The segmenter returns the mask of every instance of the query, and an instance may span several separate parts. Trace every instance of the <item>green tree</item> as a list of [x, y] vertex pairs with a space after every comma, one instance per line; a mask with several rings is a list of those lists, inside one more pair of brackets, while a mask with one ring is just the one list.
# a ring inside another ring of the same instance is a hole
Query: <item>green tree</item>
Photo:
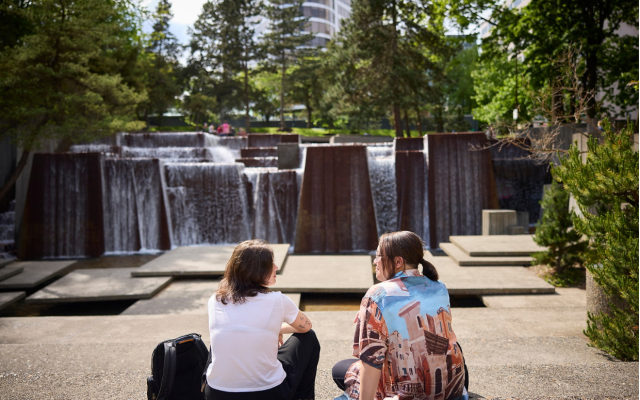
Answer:
[[630, 124], [618, 133], [606, 119], [603, 125], [603, 142], [599, 143], [595, 136], [588, 137], [588, 154], [582, 155], [576, 146], [572, 146], [567, 158], [563, 159], [560, 167], [554, 168], [554, 175], [575, 198], [582, 215], [572, 217], [577, 232], [588, 237], [593, 249], [593, 255], [588, 261], [587, 266], [595, 281], [609, 298], [619, 300], [610, 302], [611, 314], [588, 315], [588, 327], [585, 332], [593, 345], [623, 360], [638, 360], [639, 343], [638, 336], [638, 280], [639, 250], [638, 214], [639, 200], [639, 166], [638, 155], [634, 148], [634, 125]]
[[445, 39], [441, 20], [435, 16], [431, 1], [386, 0], [382, 1], [358, 0], [353, 3], [351, 17], [341, 29], [333, 64], [339, 71], [333, 88], [328, 94], [341, 103], [340, 107], [352, 116], [359, 116], [361, 121], [391, 111], [396, 136], [402, 137], [402, 110], [415, 110], [432, 89], [432, 84], [438, 76], [437, 70], [443, 58], [447, 60], [452, 50]]
[[180, 66], [178, 59], [181, 50], [176, 38], [169, 30], [169, 22], [173, 16], [171, 12], [171, 3], [167, 0], [160, 0], [153, 16], [154, 23], [149, 45], [147, 49], [151, 56], [146, 61], [146, 72], [148, 100], [144, 107], [145, 119], [149, 124], [148, 113], [155, 113], [157, 117], [157, 124], [162, 125], [163, 114], [171, 107], [175, 105], [177, 96], [181, 94], [181, 89], [178, 80]]
[[17, 16], [27, 22], [33, 29], [20, 38], [13, 47], [0, 48], [0, 107], [3, 111], [0, 123], [0, 134], [11, 136], [15, 144], [24, 149], [16, 170], [0, 193], [0, 199], [5, 195], [23, 170], [29, 154], [46, 138], [66, 139], [72, 142], [87, 141], [119, 131], [140, 129], [145, 124], [133, 120], [133, 111], [138, 103], [145, 99], [145, 94], [137, 92], [124, 83], [119, 71], [127, 60], [112, 60], [124, 54], [130, 54], [127, 49], [137, 46], [137, 11], [126, 1], [87, 0], [80, 2], [65, 0], [40, 0], [31, 2], [29, 7], [15, 10]]
[[321, 52], [310, 52], [298, 58], [291, 72], [291, 79], [293, 83], [292, 97], [294, 102], [305, 105], [307, 116], [307, 128], [312, 128], [312, 116], [314, 109], [319, 108], [319, 102], [322, 97], [324, 88], [322, 84], [322, 61], [320, 57]]
[[536, 229], [536, 233], [533, 238], [538, 245], [547, 247], [546, 251], [538, 252], [533, 254], [534, 264], [550, 265], [554, 269], [554, 274], [561, 278], [565, 271], [577, 265], [582, 267], [588, 247], [588, 242], [582, 239], [582, 235], [573, 229], [572, 213], [569, 209], [569, 193], [558, 182], [553, 181], [551, 187], [546, 191], [541, 203], [543, 214]]
[[264, 49], [269, 56], [266, 65], [272, 69], [280, 71], [280, 130], [286, 130], [284, 118], [285, 98], [286, 87], [288, 79], [288, 67], [294, 63], [299, 57], [303, 56], [306, 50], [302, 47], [312, 41], [313, 35], [304, 32], [309, 18], [302, 15], [302, 0], [291, 1], [287, 0], [272, 0], [266, 8], [265, 15], [270, 21], [268, 31], [263, 38]]
[[213, 85], [213, 91], [217, 100], [217, 104], [221, 107], [221, 114], [225, 114], [240, 106], [245, 109], [245, 118], [246, 130], [250, 133], [250, 106], [255, 95], [252, 91], [251, 76], [255, 70], [251, 68], [251, 64], [263, 58], [261, 47], [255, 37], [255, 25], [259, 22], [257, 18], [263, 10], [263, 3], [258, 0], [223, 0], [218, 2], [209, 1], [203, 5], [203, 10], [195, 24], [192, 32], [190, 64], [194, 64], [197, 72], [202, 75], [209, 75], [208, 83]]
[[[554, 97], [554, 118], [571, 112], [575, 99], [588, 93], [595, 93], [601, 90], [607, 93], [607, 100], [620, 107], [619, 115], [627, 115], [629, 109], [636, 108], [638, 100], [637, 93], [624, 87], [628, 81], [638, 77], [638, 47], [637, 36], [625, 35], [621, 37], [618, 30], [624, 23], [638, 29], [638, 2], [626, 0], [563, 0], [559, 1], [533, 0], [523, 9], [512, 8], [498, 0], [439, 0], [439, 9], [444, 10], [460, 25], [467, 28], [470, 24], [485, 21], [492, 25], [492, 33], [483, 43], [483, 57], [487, 60], [498, 60], [506, 54], [520, 53], [524, 56], [523, 71], [530, 79], [534, 90], [546, 85], [555, 88], [563, 84], [555, 78], [559, 75], [554, 69], [553, 61], [570, 47], [579, 49], [579, 59], [581, 63], [581, 87], [579, 93], [567, 93], [569, 100], [564, 99], [564, 93], [558, 92]], [[597, 112], [596, 100], [594, 96], [589, 101], [587, 113], [592, 120]], [[491, 16], [486, 17], [487, 9]]]

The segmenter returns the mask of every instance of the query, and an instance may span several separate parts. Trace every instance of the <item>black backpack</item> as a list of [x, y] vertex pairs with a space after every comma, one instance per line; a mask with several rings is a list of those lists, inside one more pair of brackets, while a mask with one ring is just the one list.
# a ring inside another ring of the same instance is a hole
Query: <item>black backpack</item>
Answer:
[[177, 338], [164, 341], [158, 344], [152, 354], [151, 369], [153, 374], [147, 378], [147, 395], [149, 400], [196, 400], [204, 399], [204, 395], [201, 389], [202, 377], [208, 364], [208, 350], [201, 338], [200, 334], [192, 333]]

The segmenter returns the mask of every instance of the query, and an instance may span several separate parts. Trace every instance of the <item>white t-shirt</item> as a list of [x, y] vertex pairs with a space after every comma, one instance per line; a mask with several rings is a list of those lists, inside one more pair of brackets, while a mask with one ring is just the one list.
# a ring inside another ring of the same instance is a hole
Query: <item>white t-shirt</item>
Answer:
[[277, 386], [287, 377], [277, 357], [278, 347], [278, 337], [282, 322], [294, 323], [299, 311], [291, 299], [279, 292], [269, 292], [246, 298], [246, 303], [234, 304], [230, 302], [226, 305], [216, 300], [215, 293], [209, 300], [208, 305], [212, 360], [207, 372], [207, 382], [212, 388], [227, 392], [249, 392], [266, 390]]

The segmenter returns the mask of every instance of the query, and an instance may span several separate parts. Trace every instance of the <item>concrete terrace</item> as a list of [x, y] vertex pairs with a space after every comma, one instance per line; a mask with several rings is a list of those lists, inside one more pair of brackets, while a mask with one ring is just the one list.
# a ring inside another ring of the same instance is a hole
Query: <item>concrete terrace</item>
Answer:
[[[469, 368], [471, 398], [638, 398], [638, 363], [620, 362], [600, 351], [588, 346], [582, 331], [586, 328], [586, 297], [584, 289], [555, 289], [522, 266], [509, 266], [509, 262], [483, 266], [490, 259], [527, 256], [513, 253], [514, 243], [503, 239], [483, 247], [490, 253], [482, 263], [462, 267], [453, 257], [424, 254], [437, 268], [452, 296], [480, 296], [485, 307], [452, 308], [453, 324]], [[177, 259], [183, 248], [169, 252], [146, 265], [132, 270], [151, 270], [154, 265], [171, 272], [162, 278], [126, 276], [118, 278], [131, 284], [136, 280], [163, 279], [169, 283], [156, 294], [155, 285], [140, 295], [140, 299], [119, 315], [54, 317], [0, 317], [0, 398], [15, 399], [145, 399], [151, 353], [158, 342], [190, 332], [200, 333], [208, 340], [206, 302], [217, 286], [219, 276], [201, 269], [187, 279], [171, 258]], [[373, 284], [370, 257], [359, 255], [287, 255], [285, 259], [281, 253], [282, 265], [276, 289], [284, 291], [298, 304], [304, 303], [304, 296], [330, 293], [356, 297]], [[329, 375], [334, 362], [351, 357], [355, 310], [349, 311], [304, 311], [312, 320], [322, 347], [316, 390], [317, 399], [330, 399], [341, 394]], [[77, 270], [47, 286], [37, 288], [36, 294], [56, 290], [56, 301], [73, 301], [74, 292], [82, 297], [91, 292], [91, 279], [81, 281], [80, 274], [91, 276], [90, 270]], [[223, 246], [213, 246], [209, 248], [195, 247], [190, 259], [197, 265], [204, 257], [214, 259], [229, 250]], [[9, 302], [21, 301], [22, 294], [6, 293], [2, 296]], [[104, 287], [109, 269], [103, 269], [100, 282]], [[114, 278], [123, 271], [113, 268]], [[185, 266], [185, 270], [196, 271], [192, 266]], [[184, 278], [171, 281], [173, 275]], [[480, 239], [472, 239], [474, 247]], [[124, 289], [120, 296], [129, 296]], [[515, 238], [522, 243], [527, 238]]]

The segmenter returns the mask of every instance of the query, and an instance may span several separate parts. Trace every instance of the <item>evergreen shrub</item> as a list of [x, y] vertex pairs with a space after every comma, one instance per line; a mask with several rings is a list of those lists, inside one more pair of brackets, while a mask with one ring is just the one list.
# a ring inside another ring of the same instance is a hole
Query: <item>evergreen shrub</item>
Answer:
[[638, 304], [639, 300], [638, 285], [639, 247], [638, 215], [639, 197], [639, 169], [638, 153], [633, 149], [634, 125], [630, 124], [619, 132], [614, 130], [608, 120], [603, 120], [602, 144], [593, 136], [588, 139], [588, 150], [585, 163], [576, 145], [572, 146], [568, 155], [554, 171], [554, 175], [574, 197], [583, 216], [574, 215], [573, 220], [576, 232], [588, 236], [592, 250], [586, 264], [595, 281], [609, 298], [610, 313], [588, 314], [588, 326], [584, 333], [590, 340], [592, 346], [597, 347], [622, 360], [638, 360]]

